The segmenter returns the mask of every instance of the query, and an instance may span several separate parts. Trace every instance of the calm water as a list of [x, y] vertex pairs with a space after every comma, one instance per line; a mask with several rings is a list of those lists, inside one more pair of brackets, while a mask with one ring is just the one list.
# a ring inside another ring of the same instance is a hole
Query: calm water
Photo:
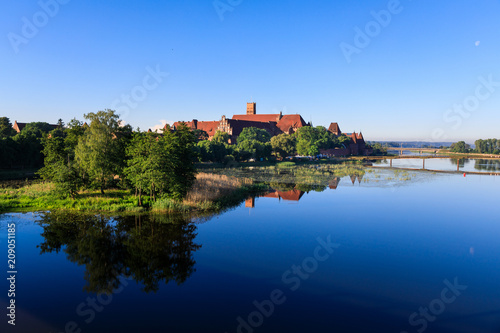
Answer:
[[[458, 159], [458, 171], [465, 172], [500, 172], [500, 160], [496, 159]], [[425, 159], [425, 168], [432, 170], [453, 171], [457, 171], [457, 159], [441, 158], [443, 159], [438, 158], [434, 159]], [[422, 159], [393, 159], [393, 167], [408, 168], [423, 168], [423, 163]], [[377, 162], [376, 166], [390, 166], [389, 160], [383, 160]]]
[[500, 177], [486, 176], [433, 175], [415, 172], [410, 174], [411, 180], [400, 181], [390, 170], [368, 172], [362, 179], [345, 177], [323, 192], [275, 191], [213, 218], [191, 222], [181, 218], [148, 216], [108, 219], [96, 216], [71, 216], [59, 214], [6, 214], [0, 217], [0, 246], [4, 254], [3, 277], [7, 270], [7, 223], [15, 223], [17, 232], [16, 328], [8, 327], [6, 313], [8, 285], [4, 277], [0, 286], [1, 332], [345, 332], [500, 332], [500, 228], [499, 201]]

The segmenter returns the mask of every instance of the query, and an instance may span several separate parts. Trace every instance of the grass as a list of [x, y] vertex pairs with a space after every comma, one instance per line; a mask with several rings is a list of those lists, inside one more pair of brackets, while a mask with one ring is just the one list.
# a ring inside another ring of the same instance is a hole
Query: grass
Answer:
[[182, 203], [175, 202], [169, 199], [162, 199], [152, 204], [152, 212], [217, 212], [227, 209], [236, 205], [250, 196], [264, 190], [264, 186], [255, 184], [250, 179], [243, 177], [240, 178], [210, 173], [199, 173], [193, 186]]
[[70, 198], [62, 198], [53, 192], [55, 184], [47, 182], [35, 182], [21, 187], [8, 187], [0, 188], [0, 211], [28, 211], [51, 210], [57, 209], [83, 211], [116, 212], [137, 212], [144, 209], [141, 207], [137, 207], [137, 199], [127, 191], [123, 190], [109, 190], [102, 196], [99, 191], [83, 191], [79, 193], [79, 197], [76, 201]]
[[211, 212], [223, 210], [244, 200], [253, 193], [260, 191], [262, 186], [253, 184], [251, 180], [245, 178], [239, 179], [222, 175], [199, 173], [194, 185], [183, 202], [178, 202], [165, 198], [152, 202], [147, 196], [143, 197], [143, 206], [138, 206], [138, 198], [128, 190], [114, 189], [107, 190], [103, 196], [99, 191], [80, 191], [76, 200], [69, 198], [62, 198], [54, 192], [55, 187], [54, 183], [37, 181], [14, 183], [10, 182], [0, 187], [0, 212], [16, 212], [61, 210], [110, 213], [118, 212], [123, 213], [132, 213], [145, 211], [149, 209], [154, 212], [174, 212], [179, 213], [202, 212]]

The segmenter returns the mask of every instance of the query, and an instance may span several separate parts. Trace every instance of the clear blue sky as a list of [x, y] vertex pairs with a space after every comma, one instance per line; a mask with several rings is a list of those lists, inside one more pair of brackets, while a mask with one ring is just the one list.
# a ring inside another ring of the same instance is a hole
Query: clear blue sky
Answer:
[[[4, 1], [0, 22], [0, 115], [23, 122], [42, 121], [54, 123], [60, 118], [67, 122], [73, 118], [83, 119], [83, 114], [113, 107], [122, 111], [124, 120], [135, 128], [148, 129], [164, 121], [187, 120], [219, 120], [222, 115], [245, 113], [246, 102], [256, 101], [258, 113], [299, 113], [314, 124], [328, 126], [330, 122], [338, 122], [344, 132], [362, 131], [368, 140], [424, 140], [451, 141], [462, 139], [470, 142], [479, 138], [500, 137], [500, 19], [500, 0], [401, 1], [397, 7], [392, 1], [311, 0], [303, 1], [220, 0], [218, 4], [232, 10], [217, 13], [212, 0], [159, 1], [98, 0], [61, 0], [57, 13], [44, 14], [38, 1]], [[390, 22], [375, 23], [371, 11], [393, 10]], [[151, 78], [143, 83], [149, 72], [158, 68], [170, 74], [158, 84]], [[372, 38], [355, 42], [356, 26], [365, 32], [367, 25]], [[121, 102], [122, 94], [136, 93], [128, 113]], [[358, 47], [348, 61], [341, 46]], [[482, 84], [478, 77], [494, 80], [493, 84]], [[468, 104], [462, 112], [452, 106]], [[38, 31], [29, 30], [31, 23]]]

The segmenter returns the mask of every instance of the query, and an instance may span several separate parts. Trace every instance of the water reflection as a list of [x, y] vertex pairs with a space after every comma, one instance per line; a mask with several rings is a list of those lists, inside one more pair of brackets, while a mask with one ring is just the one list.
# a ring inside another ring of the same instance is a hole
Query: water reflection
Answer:
[[109, 218], [98, 215], [53, 212], [44, 214], [39, 223], [42, 227], [44, 240], [39, 246], [41, 254], [64, 251], [71, 262], [85, 266], [85, 279], [87, 283], [84, 290], [90, 293], [110, 293], [120, 286], [120, 277], [124, 275], [142, 284], [144, 292], [155, 292], [159, 289], [161, 282], [167, 283], [172, 280], [179, 285], [186, 281], [195, 270], [194, 265], [193, 253], [202, 246], [194, 243], [196, 226], [179, 216], [141, 215]]
[[[312, 191], [319, 192], [325, 191], [326, 189], [337, 190], [342, 177], [332, 177], [327, 183], [327, 185], [319, 184], [288, 183], [269, 183], [269, 191], [258, 196], [258, 198], [270, 198], [287, 201], [297, 202], [307, 193]], [[355, 174], [348, 176], [354, 186], [357, 180], [360, 185], [364, 176], [363, 174]], [[245, 208], [255, 208], [255, 197], [250, 197], [245, 202]]]
[[386, 159], [374, 161], [374, 165], [378, 166], [387, 167], [415, 169], [424, 169], [436, 171], [471, 172], [500, 172], [500, 160], [496, 159], [469, 159], [461, 158], [463, 159], [449, 158], [432, 158], [423, 160], [419, 158], [403, 158], [399, 159]]
[[500, 169], [500, 160], [482, 159], [477, 159], [479, 160], [475, 160], [475, 169], [479, 170], [494, 171], [499, 171]]

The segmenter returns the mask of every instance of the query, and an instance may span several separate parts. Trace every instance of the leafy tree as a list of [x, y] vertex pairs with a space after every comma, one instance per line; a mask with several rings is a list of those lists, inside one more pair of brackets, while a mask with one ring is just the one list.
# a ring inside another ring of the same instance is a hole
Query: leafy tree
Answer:
[[214, 141], [215, 140], [210, 141], [206, 140], [207, 141], [202, 141], [198, 142], [197, 146], [200, 156], [200, 160], [204, 162], [216, 162], [220, 163], [224, 161], [225, 158], [228, 154], [227, 144], [222, 143]]
[[142, 191], [149, 192], [151, 197], [155, 199], [157, 193], [166, 187], [166, 178], [168, 174], [167, 152], [163, 146], [165, 141], [157, 135], [153, 133], [145, 133], [135, 132], [127, 150], [127, 158], [128, 156], [127, 166], [124, 171], [125, 176], [135, 188], [139, 196], [139, 205], [142, 205]]
[[468, 153], [470, 149], [470, 146], [463, 141], [458, 141], [460, 142], [455, 143], [450, 146], [450, 148], [452, 152], [461, 153]]
[[264, 143], [260, 141], [253, 139], [248, 140], [244, 140], [239, 142], [237, 146], [237, 151], [239, 156], [241, 160], [248, 160], [252, 158], [259, 159], [266, 159], [271, 156], [272, 148], [270, 143]]
[[296, 136], [284, 133], [273, 137], [270, 142], [272, 147], [273, 152], [280, 156], [282, 159], [288, 156], [295, 155], [296, 149], [297, 140]]
[[53, 129], [48, 123], [42, 122], [33, 122], [27, 124], [20, 133], [17, 134], [14, 138], [17, 150], [15, 160], [18, 166], [25, 167], [27, 166], [32, 167], [38, 167], [43, 165], [43, 157], [42, 152], [43, 148], [42, 141], [44, 137]]
[[266, 143], [270, 141], [271, 139], [271, 135], [266, 131], [265, 130], [254, 127], [245, 127], [240, 134], [237, 139], [237, 143], [239, 143], [246, 140], [254, 140], [258, 141], [262, 143]]
[[197, 129], [192, 130], [192, 131], [198, 142], [208, 140], [209, 138], [209, 136], [207, 132], [203, 130]]
[[344, 134], [342, 134], [337, 138], [338, 142], [338, 146], [341, 147], [347, 148], [351, 142], [351, 138], [349, 137]]
[[189, 128], [186, 125], [182, 124], [173, 132], [170, 131], [169, 126], [164, 132], [163, 138], [165, 142], [164, 146], [167, 151], [170, 163], [169, 170], [169, 178], [171, 182], [167, 194], [170, 197], [176, 200], [180, 200], [185, 197], [187, 193], [192, 186], [196, 178], [196, 170], [194, 163], [197, 159], [196, 151], [194, 147], [196, 143], [196, 138]]
[[0, 137], [0, 168], [12, 168], [16, 162], [16, 156], [18, 152], [18, 146], [17, 142], [10, 137]]
[[499, 154], [500, 152], [500, 140], [496, 139], [485, 139], [487, 140], [480, 139], [475, 142], [475, 152], [479, 153], [488, 154]]
[[75, 160], [82, 169], [84, 176], [84, 180], [89, 182], [93, 186], [100, 188], [102, 194], [104, 194], [104, 189], [110, 185], [113, 181], [114, 176], [121, 173], [121, 168], [124, 163], [125, 147], [121, 142], [120, 135], [119, 117], [112, 109], [84, 115], [86, 119], [91, 121], [90, 127], [86, 130], [84, 135], [81, 137], [75, 150]]
[[253, 127], [248, 127], [243, 129], [237, 139], [237, 150], [240, 160], [247, 160], [251, 158], [262, 159], [266, 159], [271, 156], [272, 148], [270, 142], [271, 136], [267, 131]]
[[377, 156], [382, 156], [387, 155], [387, 148], [383, 147], [380, 143], [374, 143], [370, 144], [370, 148], [371, 147], [373, 151], [372, 155]]
[[65, 130], [66, 135], [65, 138], [65, 145], [67, 153], [71, 155], [71, 159], [74, 159], [75, 151], [77, 145], [80, 139], [84, 134], [86, 129], [88, 129], [88, 126], [84, 126], [82, 121], [80, 121], [75, 118], [68, 123], [68, 127]]
[[0, 117], [0, 138], [9, 137], [15, 136], [16, 132], [13, 128], [9, 118], [7, 117]]
[[295, 134], [297, 137], [297, 151], [299, 155], [312, 155], [310, 156], [318, 155], [320, 149], [329, 149], [341, 146], [339, 140], [333, 133], [330, 133], [326, 128], [321, 126], [315, 127], [306, 126], [299, 129]]
[[228, 144], [230, 137], [228, 133], [220, 131], [217, 131], [211, 141], [215, 143], [222, 144]]

